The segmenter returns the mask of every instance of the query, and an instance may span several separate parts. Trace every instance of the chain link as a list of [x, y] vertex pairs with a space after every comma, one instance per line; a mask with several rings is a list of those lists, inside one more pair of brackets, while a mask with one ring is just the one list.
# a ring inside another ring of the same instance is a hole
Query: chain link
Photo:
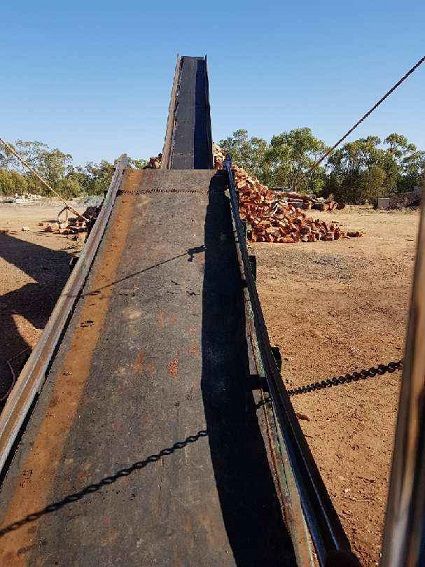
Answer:
[[392, 373], [401, 369], [403, 360], [389, 362], [388, 364], [380, 364], [374, 367], [331, 378], [299, 387], [288, 391], [289, 396], [291, 396], [323, 389], [339, 385], [375, 377], [377, 375], [381, 376], [387, 373]]

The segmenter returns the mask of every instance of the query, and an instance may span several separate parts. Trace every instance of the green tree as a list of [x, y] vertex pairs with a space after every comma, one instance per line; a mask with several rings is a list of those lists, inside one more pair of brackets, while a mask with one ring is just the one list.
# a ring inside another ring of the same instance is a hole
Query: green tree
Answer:
[[[17, 140], [15, 144], [11, 144], [17, 152], [28, 164], [34, 168], [38, 168], [40, 165], [40, 155], [48, 150], [48, 146], [42, 142], [36, 141], [31, 141]], [[4, 149], [0, 153], [0, 167], [11, 169], [22, 172], [26, 172], [27, 171], [15, 157], [11, 153]]]
[[37, 168], [40, 173], [52, 186], [57, 185], [69, 175], [73, 171], [72, 162], [72, 156], [69, 154], [65, 154], [56, 148], [54, 149], [41, 152], [39, 159], [39, 164]]
[[393, 133], [386, 137], [383, 142], [376, 136], [370, 136], [347, 143], [332, 154], [328, 159], [329, 173], [325, 193], [333, 193], [336, 199], [351, 203], [376, 202], [378, 197], [391, 195], [397, 192], [411, 191], [419, 182], [421, 174], [425, 168], [425, 152], [418, 151], [415, 145], [409, 142], [406, 137], [399, 134]]
[[239, 129], [234, 132], [231, 136], [220, 141], [219, 145], [225, 152], [230, 154], [234, 163], [245, 169], [247, 172], [256, 177], [262, 182], [266, 182], [266, 171], [265, 156], [268, 146], [267, 142], [263, 139], [255, 137], [249, 138], [247, 130]]
[[129, 165], [134, 168], [137, 169], [142, 169], [147, 165], [148, 161], [148, 160], [141, 158], [129, 158]]
[[77, 168], [75, 172], [79, 180], [83, 193], [91, 195], [101, 195], [107, 190], [111, 181], [114, 170], [114, 165], [104, 159], [98, 164], [91, 162], [87, 163], [84, 167]]
[[312, 167], [326, 149], [324, 142], [314, 136], [310, 128], [298, 128], [272, 137], [270, 144], [265, 156], [266, 169], [265, 176], [269, 185], [274, 186], [279, 186], [301, 192], [320, 194], [325, 184], [325, 169], [320, 166], [311, 171]]
[[28, 185], [26, 177], [15, 171], [2, 168], [0, 171], [0, 195], [11, 195], [20, 194], [24, 193], [28, 191]]
[[[38, 141], [29, 141], [17, 140], [14, 146], [18, 154], [33, 168], [57, 191], [65, 197], [76, 197], [83, 194], [100, 195], [108, 189], [114, 170], [114, 165], [105, 160], [97, 164], [90, 162], [83, 166], [74, 166], [71, 155], [56, 148], [51, 149], [48, 145]], [[38, 194], [49, 194], [48, 190], [11, 153], [3, 149], [0, 153], [0, 193], [7, 194], [22, 193], [27, 191]], [[142, 168], [147, 164], [143, 158], [129, 159], [131, 167]]]
[[419, 178], [419, 182], [418, 184], [420, 188], [423, 193], [425, 192], [425, 169], [424, 169]]
[[400, 192], [411, 191], [413, 187], [419, 184], [421, 175], [425, 168], [425, 152], [418, 150], [416, 146], [412, 143], [404, 136], [396, 133], [393, 133], [386, 137], [383, 143], [387, 146], [387, 152], [391, 157], [395, 165], [396, 170], [394, 184], [396, 190]]
[[[58, 190], [59, 186], [63, 183], [67, 176], [72, 170], [72, 155], [61, 152], [58, 148], [51, 149], [44, 143], [37, 141], [29, 141], [17, 140], [14, 147], [20, 156], [32, 167], [39, 172], [42, 177], [52, 186]], [[0, 166], [20, 173], [25, 176], [27, 183], [27, 190], [34, 193], [49, 194], [48, 190], [12, 155], [4, 150], [0, 155]]]
[[393, 169], [394, 163], [389, 155], [378, 145], [382, 142], [375, 136], [369, 136], [348, 143], [333, 152], [328, 160], [329, 170], [329, 179], [325, 193], [332, 192], [337, 200], [357, 204], [367, 201], [375, 201], [377, 197], [386, 195], [390, 191], [394, 175]]

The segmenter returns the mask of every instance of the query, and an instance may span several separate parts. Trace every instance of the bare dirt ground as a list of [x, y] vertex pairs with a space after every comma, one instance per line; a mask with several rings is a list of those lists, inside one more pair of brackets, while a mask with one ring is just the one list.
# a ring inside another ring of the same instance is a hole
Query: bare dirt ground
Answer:
[[54, 220], [63, 205], [50, 200], [27, 204], [0, 203], [0, 400], [4, 397], [11, 385], [14, 375], [18, 374], [38, 339], [44, 327], [70, 272], [69, 263], [71, 256], [81, 248], [81, 242], [71, 240], [63, 236], [42, 231], [39, 222]]
[[[285, 358], [282, 370], [288, 389], [402, 358], [419, 214], [415, 212], [379, 212], [357, 208], [332, 213], [311, 213], [319, 218], [340, 220], [342, 226], [366, 232], [362, 238], [325, 242], [286, 245], [261, 243], [251, 246], [257, 257], [259, 290], [272, 343], [279, 345]], [[292, 397], [296, 411], [305, 417], [301, 424], [325, 481], [354, 549], [365, 566], [378, 565], [392, 449], [401, 372]]]

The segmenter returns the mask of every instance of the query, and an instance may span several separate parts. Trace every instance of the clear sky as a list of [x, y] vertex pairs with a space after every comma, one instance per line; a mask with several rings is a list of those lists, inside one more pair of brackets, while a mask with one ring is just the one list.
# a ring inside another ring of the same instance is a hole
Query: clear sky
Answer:
[[[411, 66], [425, 53], [425, 0], [289, 1], [203, 1], [59, 0], [2, 0], [0, 4], [0, 135], [8, 139], [40, 140], [71, 153], [77, 162], [114, 158], [125, 152], [134, 157], [146, 157], [161, 152], [176, 55], [208, 55], [213, 132], [216, 142], [238, 128], [247, 128], [250, 134], [269, 138], [274, 134], [296, 127], [308, 126], [330, 145]], [[425, 150], [424, 106], [425, 63], [353, 136], [376, 134], [382, 137], [393, 131], [403, 133]]]

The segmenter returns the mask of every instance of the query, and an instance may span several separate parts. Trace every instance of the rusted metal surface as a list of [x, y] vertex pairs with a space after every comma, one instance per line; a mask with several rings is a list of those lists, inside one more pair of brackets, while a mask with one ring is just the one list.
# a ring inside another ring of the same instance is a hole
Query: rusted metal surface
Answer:
[[128, 159], [124, 156], [117, 161], [115, 172], [101, 211], [81, 255], [62, 292], [42, 335], [19, 376], [0, 416], [0, 471], [1, 471], [34, 399], [37, 393], [42, 386], [49, 363], [64, 329], [79, 292], [83, 285], [89, 271], [105, 230], [122, 178]]
[[207, 565], [293, 565], [293, 548], [282, 517], [249, 385], [248, 345], [246, 341], [243, 291], [223, 177], [211, 171], [128, 170], [108, 229], [44, 387], [1, 489], [0, 564], [118, 564], [133, 565], [168, 564]]
[[170, 99], [169, 109], [164, 144], [161, 163], [161, 169], [169, 169], [172, 150], [173, 134], [175, 123], [175, 115], [176, 109], [178, 88], [180, 79], [181, 67], [182, 60], [181, 57], [177, 56], [176, 66], [174, 76]]
[[[269, 393], [264, 390], [260, 390], [255, 397], [259, 409], [258, 414], [259, 422], [263, 435], [268, 454], [269, 463], [274, 476], [277, 493], [279, 497], [286, 526], [291, 535], [297, 565], [316, 565], [314, 549], [305, 519], [293, 469], [289, 459], [289, 455], [274, 412]], [[262, 358], [254, 323], [254, 313], [247, 286], [244, 290], [247, 327], [247, 335], [252, 354], [252, 372], [259, 376], [261, 385], [267, 384], [266, 374], [262, 362]], [[235, 233], [239, 263], [244, 273], [243, 262], [237, 236]]]
[[[321, 564], [356, 565], [344, 533], [339, 531], [332, 504], [322, 498], [326, 492], [288, 399], [280, 387], [240, 225], [236, 195], [232, 184], [229, 199], [224, 189], [233, 176], [202, 169], [212, 165], [211, 134], [206, 58], [182, 57], [177, 63], [165, 143], [163, 169], [127, 170], [121, 187], [115, 174], [102, 227], [113, 210], [105, 234], [99, 230], [79, 267], [89, 276], [67, 291], [67, 309], [47, 341], [46, 349], [35, 356], [27, 374], [35, 377], [27, 401], [43, 386], [42, 393], [30, 416], [0, 488], [0, 564], [27, 565], [53, 564], [64, 565], [288, 565], [313, 563], [302, 515], [306, 516]], [[263, 387], [266, 379], [273, 409], [264, 409], [264, 391], [251, 392], [255, 381]], [[20, 425], [30, 409], [16, 398]], [[324, 515], [331, 522], [327, 530], [316, 520]], [[310, 501], [302, 488], [313, 483]], [[316, 498], [319, 510], [309, 505]], [[65, 321], [68, 327], [59, 342]]]
[[[1, 502], [6, 504], [2, 518], [3, 525], [9, 525], [16, 518], [24, 518], [30, 509], [37, 511], [45, 505], [48, 494], [55, 482], [55, 476], [63, 465], [62, 459], [67, 438], [78, 418], [78, 409], [86, 387], [96, 347], [104, 325], [109, 303], [110, 293], [106, 289], [103, 294], [86, 299], [80, 298], [60, 350], [54, 361], [54, 369], [49, 374], [47, 383], [43, 390], [43, 394], [34, 411], [8, 473], [2, 492]], [[114, 211], [120, 218], [115, 218], [96, 260], [97, 268], [90, 275], [91, 285], [97, 288], [107, 281], [114, 278], [122, 250], [125, 244], [133, 197], [125, 197]], [[28, 552], [36, 543], [34, 528], [30, 522], [24, 522], [23, 526], [4, 535], [0, 547], [0, 564], [26, 564]], [[12, 482], [10, 495], [6, 498], [8, 482]]]

